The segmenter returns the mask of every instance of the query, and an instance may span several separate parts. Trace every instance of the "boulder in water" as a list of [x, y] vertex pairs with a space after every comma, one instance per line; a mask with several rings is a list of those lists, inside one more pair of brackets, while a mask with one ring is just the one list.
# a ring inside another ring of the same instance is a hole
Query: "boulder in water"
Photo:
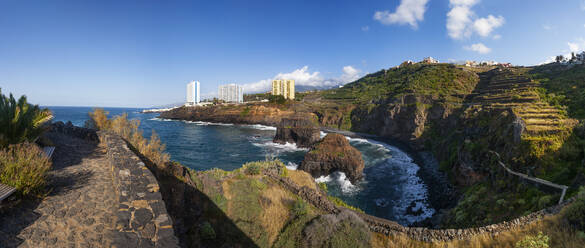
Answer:
[[331, 133], [326, 135], [323, 140], [313, 146], [311, 150], [306, 154], [304, 159], [298, 169], [303, 170], [309, 173], [314, 177], [325, 176], [335, 171], [339, 171], [344, 172], [349, 180], [353, 183], [357, 181], [363, 177], [364, 162], [361, 153], [355, 148], [350, 145], [348, 140], [343, 135]]
[[306, 148], [310, 147], [314, 144], [319, 141], [320, 137], [320, 130], [318, 126], [310, 121], [310, 119], [304, 118], [283, 118], [277, 128], [277, 131], [273, 141], [276, 143], [284, 144], [287, 143], [293, 143], [300, 147]]

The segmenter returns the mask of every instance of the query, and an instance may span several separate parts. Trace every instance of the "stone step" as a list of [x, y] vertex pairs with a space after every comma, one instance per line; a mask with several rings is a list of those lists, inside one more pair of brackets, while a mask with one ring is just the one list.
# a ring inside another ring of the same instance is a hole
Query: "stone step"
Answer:
[[528, 125], [530, 126], [526, 126], [526, 133], [530, 135], [535, 135], [554, 134], [559, 133], [563, 130], [558, 126], [542, 125]]
[[542, 118], [544, 119], [536, 118], [522, 118], [524, 122], [527, 126], [533, 125], [544, 126], [559, 126], [564, 124], [564, 121], [565, 120], [556, 118], [557, 119], [548, 119]]
[[486, 86], [491, 88], [503, 86], [509, 86], [510, 88], [521, 87], [519, 86], [530, 87], [535, 87], [539, 86], [539, 84], [531, 82], [512, 82], [508, 83], [491, 83]]
[[519, 116], [524, 119], [538, 118], [541, 119], [556, 119], [561, 118], [561, 116], [557, 114], [549, 113], [543, 113], [539, 112], [537, 113], [529, 113], [523, 114], [525, 113], [519, 113]]
[[529, 97], [523, 98], [503, 97], [488, 98], [484, 98], [478, 97], [473, 100], [473, 102], [488, 103], [527, 103], [536, 102], [540, 100], [539, 98], [527, 98]]
[[560, 110], [555, 108], [519, 108], [518, 110], [517, 108], [517, 112], [522, 115], [527, 114], [556, 114], [560, 113]]
[[516, 83], [523, 83], [532, 82], [532, 80], [528, 78], [510, 78], [502, 79], [492, 78], [490, 81], [491, 84], [497, 84]]
[[531, 92], [531, 89], [535, 88], [533, 87], [515, 87], [513, 88], [498, 88], [494, 89], [486, 88], [477, 89], [474, 93], [483, 94], [495, 94], [511, 92]]

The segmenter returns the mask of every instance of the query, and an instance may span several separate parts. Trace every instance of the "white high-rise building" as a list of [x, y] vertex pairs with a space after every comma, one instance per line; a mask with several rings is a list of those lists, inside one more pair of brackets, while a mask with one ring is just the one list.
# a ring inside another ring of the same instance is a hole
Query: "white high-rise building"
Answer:
[[198, 81], [191, 81], [191, 82], [187, 84], [186, 104], [186, 105], [191, 106], [198, 104], [200, 101], [200, 82]]
[[229, 84], [225, 85], [220, 85], [219, 88], [218, 95], [218, 99], [227, 102], [232, 102], [239, 103], [243, 102], [243, 87], [240, 86], [236, 84]]

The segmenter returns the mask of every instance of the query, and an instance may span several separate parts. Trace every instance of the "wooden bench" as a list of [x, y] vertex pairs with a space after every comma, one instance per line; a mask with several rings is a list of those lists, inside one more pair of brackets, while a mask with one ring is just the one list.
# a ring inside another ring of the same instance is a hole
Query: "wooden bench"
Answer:
[[0, 202], [11, 195], [13, 193], [17, 190], [16, 189], [10, 186], [6, 185], [0, 183]]

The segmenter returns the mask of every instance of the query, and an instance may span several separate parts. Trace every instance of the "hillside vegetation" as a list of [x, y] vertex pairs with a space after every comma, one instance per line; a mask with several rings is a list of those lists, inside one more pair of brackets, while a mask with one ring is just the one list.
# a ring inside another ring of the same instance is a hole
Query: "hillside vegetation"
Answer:
[[422, 95], [429, 95], [444, 98], [448, 98], [454, 95], [467, 94], [471, 92], [477, 82], [477, 77], [474, 73], [466, 71], [451, 64], [428, 64], [419, 63], [410, 65], [406, 64], [402, 66], [376, 72], [365, 76], [339, 89], [323, 91], [322, 95], [327, 99], [353, 99], [355, 104], [363, 104], [379, 102], [403, 94], [414, 93]]
[[[560, 191], [537, 187], [507, 175], [490, 151], [495, 151], [502, 155], [502, 161], [514, 170], [560, 184], [569, 186], [568, 197], [574, 196], [581, 185], [585, 184], [585, 128], [574, 118], [583, 118], [585, 91], [585, 71], [582, 66], [571, 67], [551, 65], [532, 68], [524, 67], [504, 68], [492, 67], [468, 68], [445, 64], [427, 64], [417, 63], [370, 74], [340, 89], [323, 91], [320, 98], [308, 103], [317, 114], [321, 125], [336, 128], [375, 134], [407, 143], [413, 148], [433, 151], [441, 165], [441, 170], [448, 174], [451, 182], [458, 186], [461, 197], [456, 206], [443, 216], [443, 226], [456, 228], [487, 225], [507, 220], [556, 204], [560, 196]], [[312, 97], [307, 95], [305, 102]]]

